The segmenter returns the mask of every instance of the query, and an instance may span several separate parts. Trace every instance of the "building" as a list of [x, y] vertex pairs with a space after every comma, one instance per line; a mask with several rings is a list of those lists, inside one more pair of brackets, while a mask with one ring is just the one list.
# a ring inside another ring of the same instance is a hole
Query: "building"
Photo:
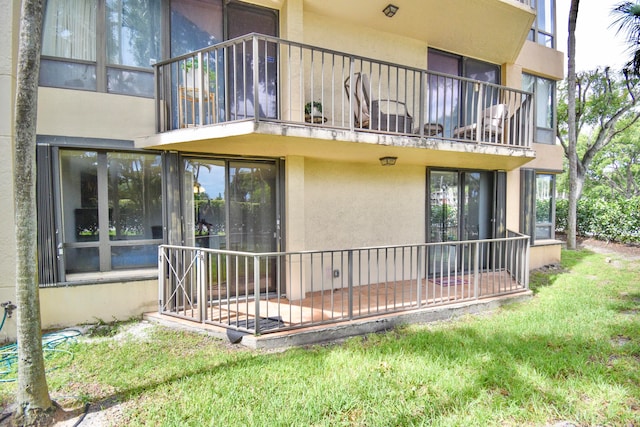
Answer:
[[[563, 78], [563, 55], [555, 49], [555, 0], [399, 0], [389, 1], [353, 0], [47, 0], [45, 12], [38, 107], [37, 150], [39, 268], [43, 328], [102, 320], [124, 319], [152, 311], [190, 310], [213, 294], [260, 310], [260, 298], [246, 298], [256, 291], [299, 302], [310, 295], [350, 288], [348, 301], [353, 301], [353, 290], [390, 282], [390, 275], [418, 281], [417, 294], [426, 298], [431, 285], [449, 296], [468, 285], [461, 298], [477, 299], [483, 284], [480, 274], [499, 271], [518, 283], [508, 292], [526, 289], [528, 269], [560, 261], [560, 243], [554, 239], [554, 182], [562, 167], [562, 150], [555, 142], [555, 82]], [[12, 124], [20, 1], [1, 0], [0, 109], [0, 194], [12, 201]], [[13, 208], [9, 203], [0, 213], [0, 301], [15, 300], [15, 246]], [[285, 256], [256, 257], [211, 251], [178, 262], [176, 252], [158, 262], [158, 244]], [[15, 337], [15, 323], [9, 321], [0, 335], [2, 340]], [[202, 278], [208, 289], [186, 290]]]

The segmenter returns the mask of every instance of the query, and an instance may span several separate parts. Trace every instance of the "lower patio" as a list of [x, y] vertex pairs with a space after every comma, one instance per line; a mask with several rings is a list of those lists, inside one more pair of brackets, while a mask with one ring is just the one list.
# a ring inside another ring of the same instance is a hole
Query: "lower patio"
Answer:
[[147, 319], [180, 324], [186, 327], [206, 330], [252, 347], [277, 347], [305, 344], [386, 329], [398, 324], [442, 319], [464, 313], [477, 312], [493, 308], [503, 303], [528, 297], [528, 237], [511, 233], [511, 238], [341, 250], [286, 253], [245, 253], [221, 250], [162, 245], [160, 249], [159, 309], [157, 314], [147, 314]]

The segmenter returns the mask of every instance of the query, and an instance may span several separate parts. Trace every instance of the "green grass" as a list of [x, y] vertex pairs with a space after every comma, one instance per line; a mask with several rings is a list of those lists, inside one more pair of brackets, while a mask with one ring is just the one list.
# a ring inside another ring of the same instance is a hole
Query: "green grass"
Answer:
[[[406, 426], [423, 425], [446, 426], [542, 426], [565, 420], [578, 425], [628, 426], [640, 424], [640, 265], [628, 261], [580, 251], [563, 253], [563, 268], [531, 275], [535, 298], [527, 303], [508, 306], [489, 315], [471, 316], [450, 322], [408, 326], [386, 333], [354, 338], [340, 344], [293, 349], [279, 353], [256, 352], [229, 346], [204, 335], [168, 330], [154, 325], [147, 337], [124, 340], [97, 337], [80, 340], [68, 348], [74, 352], [74, 360], [58, 359], [59, 367], [48, 374], [51, 397], [68, 405], [86, 402], [108, 405], [115, 400], [125, 403], [125, 425], [206, 426], [266, 425], [273, 426]], [[0, 385], [0, 403], [10, 402], [15, 385]]]

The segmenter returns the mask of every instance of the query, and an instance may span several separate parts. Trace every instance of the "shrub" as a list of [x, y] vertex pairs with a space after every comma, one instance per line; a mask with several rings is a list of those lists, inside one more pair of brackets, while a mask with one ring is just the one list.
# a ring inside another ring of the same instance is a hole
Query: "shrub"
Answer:
[[[640, 243], [640, 196], [629, 199], [620, 198], [608, 200], [589, 198], [585, 197], [579, 200], [577, 208], [577, 234], [581, 236], [589, 236], [604, 240], [625, 243]], [[558, 200], [556, 206], [556, 229], [560, 231], [566, 230], [568, 217], [568, 200]]]

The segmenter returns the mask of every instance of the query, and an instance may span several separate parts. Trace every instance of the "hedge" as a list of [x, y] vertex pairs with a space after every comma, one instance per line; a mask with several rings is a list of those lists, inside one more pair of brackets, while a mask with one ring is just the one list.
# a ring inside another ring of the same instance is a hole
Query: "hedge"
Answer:
[[[578, 201], [577, 214], [577, 235], [592, 237], [602, 240], [624, 243], [640, 243], [640, 196], [629, 199], [622, 199], [608, 200], [584, 198]], [[558, 200], [556, 204], [556, 230], [565, 231], [567, 227], [568, 209], [568, 200]]]

